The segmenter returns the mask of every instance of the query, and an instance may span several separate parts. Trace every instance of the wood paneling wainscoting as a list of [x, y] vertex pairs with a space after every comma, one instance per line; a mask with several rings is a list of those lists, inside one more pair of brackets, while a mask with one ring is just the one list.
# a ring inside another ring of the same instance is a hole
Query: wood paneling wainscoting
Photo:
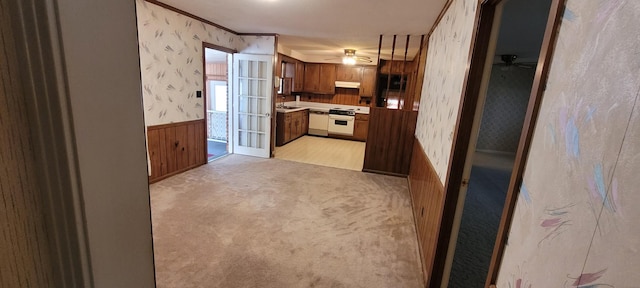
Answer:
[[221, 62], [223, 63], [206, 63], [205, 66], [205, 80], [220, 81], [227, 81], [228, 77], [228, 66], [226, 62]]
[[440, 225], [441, 221], [444, 202], [444, 187], [439, 178], [432, 164], [426, 155], [419, 141], [415, 139], [413, 146], [412, 158], [409, 176], [409, 186], [412, 202], [421, 257], [425, 278], [428, 288], [431, 279], [431, 275]]
[[147, 127], [147, 133], [149, 154], [151, 169], [151, 174], [149, 177], [150, 184], [201, 165], [206, 164], [205, 128], [205, 119], [191, 121], [159, 125]]
[[415, 131], [417, 119], [417, 111], [398, 110], [385, 108], [371, 107], [369, 117], [369, 124], [363, 171], [368, 172], [379, 173], [400, 176], [404, 176], [408, 175], [411, 162], [412, 147], [415, 139]]

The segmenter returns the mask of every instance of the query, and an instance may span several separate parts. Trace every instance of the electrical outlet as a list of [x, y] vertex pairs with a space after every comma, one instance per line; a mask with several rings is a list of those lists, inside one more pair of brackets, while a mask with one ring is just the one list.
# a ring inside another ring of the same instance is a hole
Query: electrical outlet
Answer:
[[202, 91], [196, 91], [196, 98], [202, 98]]

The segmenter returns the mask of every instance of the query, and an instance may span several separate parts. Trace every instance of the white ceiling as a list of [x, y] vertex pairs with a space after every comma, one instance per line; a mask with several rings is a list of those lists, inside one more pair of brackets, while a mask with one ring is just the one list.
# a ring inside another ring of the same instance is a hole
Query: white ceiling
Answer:
[[[413, 59], [419, 49], [420, 35], [428, 33], [447, 0], [352, 0], [348, 1], [326, 0], [159, 0], [164, 3], [193, 14], [240, 33], [274, 33], [280, 35], [278, 51], [307, 62], [340, 63], [345, 48], [357, 49], [356, 55], [370, 57], [374, 66], [377, 62], [379, 36], [383, 34], [382, 59], [391, 59], [393, 35], [397, 35], [394, 59], [404, 59], [406, 35], [411, 35], [407, 59]], [[516, 62], [536, 62], [539, 52], [551, 0], [509, 0], [504, 2], [503, 19], [496, 51], [496, 63], [500, 62], [498, 54], [514, 54], [519, 56]]]
[[341, 59], [327, 60], [325, 59], [342, 56], [345, 48], [357, 49], [356, 55], [370, 57], [375, 64], [377, 60], [379, 36], [384, 34], [382, 59], [390, 59], [393, 35], [398, 35], [394, 60], [404, 58], [406, 35], [412, 35], [407, 59], [412, 59], [418, 51], [420, 40], [420, 35], [428, 33], [447, 0], [352, 0], [348, 1], [326, 0], [160, 0], [164, 3], [193, 14], [240, 33], [279, 33], [279, 50], [304, 61], [313, 62], [337, 62]]

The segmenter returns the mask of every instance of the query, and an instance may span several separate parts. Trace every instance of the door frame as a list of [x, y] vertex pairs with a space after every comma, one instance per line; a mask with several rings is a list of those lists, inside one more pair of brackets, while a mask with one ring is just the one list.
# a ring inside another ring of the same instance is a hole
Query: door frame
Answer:
[[[207, 89], [206, 58], [206, 49], [212, 49], [229, 54], [233, 57], [233, 54], [238, 52], [236, 50], [217, 45], [203, 41], [202, 44], [202, 62], [203, 68], [202, 72], [203, 80], [203, 88], [202, 92], [203, 104], [203, 112], [205, 123], [204, 127], [201, 133], [203, 133], [204, 147], [208, 148], [208, 139], [207, 134], [208, 124], [207, 107]], [[232, 107], [232, 100], [231, 96], [232, 90], [232, 75], [227, 75], [228, 91], [228, 101], [229, 105], [227, 113], [229, 121], [232, 121], [231, 117], [229, 117]], [[204, 149], [204, 156], [206, 160], [205, 164], [208, 163], [208, 149]], [[233, 148], [229, 146], [231, 142], [229, 138], [227, 142], [228, 142], [229, 150]], [[232, 67], [228, 66], [228, 71], [232, 71]], [[228, 131], [230, 126], [232, 125], [228, 125]]]
[[[440, 287], [443, 281], [448, 251], [452, 233], [460, 189], [463, 184], [463, 176], [478, 100], [482, 85], [483, 74], [487, 57], [487, 52], [498, 4], [505, 0], [483, 0], [479, 8], [476, 30], [476, 35], [472, 41], [472, 51], [464, 83], [457, 120], [445, 186], [445, 198], [432, 271], [431, 287]], [[503, 211], [486, 282], [485, 287], [495, 286], [511, 224], [526, 163], [550, 68], [554, 49], [557, 39], [566, 0], [552, 0], [550, 10], [539, 57], [523, 127]]]

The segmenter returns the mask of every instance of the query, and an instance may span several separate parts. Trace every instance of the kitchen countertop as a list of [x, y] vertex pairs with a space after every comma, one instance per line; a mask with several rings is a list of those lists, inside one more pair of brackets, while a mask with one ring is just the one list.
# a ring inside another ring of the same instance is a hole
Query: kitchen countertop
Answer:
[[289, 107], [293, 107], [291, 108], [277, 108], [276, 106], [276, 111], [280, 113], [287, 113], [301, 111], [309, 109], [309, 107], [300, 107], [286, 106]]
[[[346, 109], [353, 109], [358, 114], [369, 114], [369, 107], [356, 106], [342, 105], [322, 103], [310, 102], [302, 102], [296, 103], [294, 100], [289, 102], [285, 102], [284, 105], [292, 108], [285, 109], [276, 107], [276, 111], [280, 113], [287, 113], [301, 111], [308, 109], [312, 111], [320, 111], [329, 112], [329, 109], [336, 107]], [[280, 106], [280, 103], [276, 104]]]

